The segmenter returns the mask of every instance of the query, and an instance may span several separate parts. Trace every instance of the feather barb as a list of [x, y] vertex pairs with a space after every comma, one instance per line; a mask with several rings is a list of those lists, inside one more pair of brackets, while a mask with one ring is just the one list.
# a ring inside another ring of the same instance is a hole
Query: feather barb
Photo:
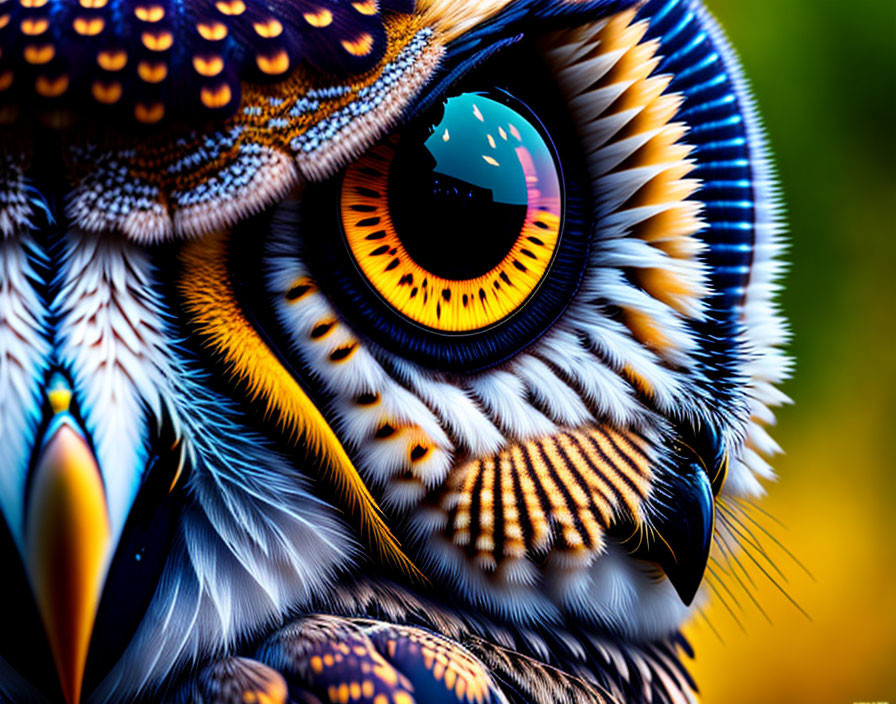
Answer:
[[183, 272], [179, 287], [192, 322], [210, 349], [220, 355], [233, 379], [241, 384], [251, 400], [264, 403], [267, 416], [273, 418], [294, 444], [303, 439], [312, 453], [322, 458], [323, 464], [329, 468], [337, 488], [346, 499], [351, 509], [358, 511], [362, 530], [366, 530], [383, 557], [414, 577], [423, 579], [423, 575], [402, 550], [396, 538], [385, 523], [381, 510], [334, 432], [318, 408], [261, 338], [242, 312], [233, 290], [227, 266], [228, 234], [222, 232], [188, 243], [182, 253]]

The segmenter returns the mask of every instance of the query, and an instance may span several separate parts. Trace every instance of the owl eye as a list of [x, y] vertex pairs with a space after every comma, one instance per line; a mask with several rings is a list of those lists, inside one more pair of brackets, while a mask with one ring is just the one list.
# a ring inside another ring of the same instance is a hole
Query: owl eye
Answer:
[[578, 287], [587, 258], [591, 200], [584, 196], [585, 171], [573, 128], [547, 80], [533, 88], [520, 81], [494, 80], [491, 73], [473, 76], [350, 165], [341, 176], [305, 198], [308, 229], [324, 234], [311, 242], [314, 273], [351, 324], [379, 344], [421, 364], [447, 371], [474, 371], [505, 361], [536, 340], [562, 313]]
[[412, 322], [432, 330], [447, 333], [468, 333], [496, 325], [521, 309], [548, 274], [561, 238], [563, 214], [563, 187], [560, 167], [552, 143], [535, 115], [520, 101], [504, 91], [462, 93], [446, 100], [438, 117], [374, 148], [348, 169], [341, 186], [340, 205], [343, 232], [351, 253], [368, 284], [389, 306]]

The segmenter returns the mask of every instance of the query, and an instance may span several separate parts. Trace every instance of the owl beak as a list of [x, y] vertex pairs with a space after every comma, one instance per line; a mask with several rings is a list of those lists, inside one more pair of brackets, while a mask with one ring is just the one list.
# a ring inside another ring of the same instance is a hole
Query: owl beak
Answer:
[[663, 476], [662, 498], [652, 512], [648, 528], [642, 526], [623, 541], [634, 557], [655, 563], [661, 567], [683, 603], [690, 606], [697, 594], [707, 567], [715, 529], [715, 499], [724, 487], [728, 469], [728, 453], [722, 436], [707, 422], [698, 428], [681, 426], [677, 437], [675, 470]]
[[697, 594], [706, 569], [714, 532], [715, 508], [712, 482], [701, 462], [684, 462], [675, 474], [664, 478], [664, 493], [668, 496], [650, 522], [650, 527], [636, 532], [625, 543], [633, 557], [658, 564], [685, 605], [690, 605]]
[[692, 464], [671, 480], [674, 505], [668, 509], [655, 527], [661, 541], [656, 547], [652, 558], [660, 564], [682, 601], [688, 606], [692, 603], [701, 584], [709, 557], [714, 529], [714, 501], [711, 482], [701, 466]]
[[68, 412], [68, 401], [50, 392], [50, 400], [55, 413], [47, 429], [31, 481], [27, 506], [24, 547], [30, 580], [48, 638], [63, 692], [68, 704], [79, 702], [91, 634], [112, 549], [109, 516], [101, 473], [90, 446], [74, 418]]

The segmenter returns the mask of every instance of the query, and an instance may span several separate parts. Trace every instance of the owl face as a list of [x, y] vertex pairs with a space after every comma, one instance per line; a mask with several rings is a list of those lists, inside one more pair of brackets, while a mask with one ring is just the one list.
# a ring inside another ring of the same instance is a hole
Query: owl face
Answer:
[[[766, 433], [788, 364], [780, 351], [785, 327], [773, 304], [779, 231], [775, 191], [753, 105], [725, 39], [699, 2], [687, 0], [564, 2], [426, 0], [415, 6], [382, 2], [186, 3], [83, 3], [63, 24], [52, 2], [18, 7], [6, 39], [24, 57], [10, 65], [0, 205], [0, 431], [6, 448], [0, 469], [0, 500], [18, 625], [0, 637], [0, 699], [38, 701], [202, 700], [203, 669], [226, 657], [250, 655], [287, 677], [282, 635], [310, 659], [302, 677], [323, 692], [309, 630], [278, 631], [297, 617], [353, 619], [354, 628], [425, 628], [427, 648], [462, 648], [467, 677], [444, 682], [451, 695], [478, 701], [556, 700], [552, 690], [517, 662], [576, 679], [600, 701], [694, 696], [675, 652], [712, 550], [727, 552], [728, 527], [716, 507], [758, 494], [776, 446]], [[397, 666], [395, 640], [382, 651]], [[327, 620], [324, 638], [342, 638]], [[237, 676], [215, 669], [214, 682]]]

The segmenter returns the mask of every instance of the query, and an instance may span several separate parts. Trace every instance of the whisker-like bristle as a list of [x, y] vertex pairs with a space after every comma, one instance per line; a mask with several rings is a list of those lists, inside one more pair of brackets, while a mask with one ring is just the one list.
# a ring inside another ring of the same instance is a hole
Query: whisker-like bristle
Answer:
[[714, 564], [719, 565], [720, 569], [724, 570], [726, 574], [732, 577], [747, 596], [756, 608], [763, 616], [770, 625], [772, 623], [771, 619], [754, 595], [753, 591], [741, 578], [735, 569], [728, 570], [715, 558], [711, 556], [710, 561]]
[[716, 637], [720, 643], [720, 644], [725, 645], [725, 642], [702, 607], [698, 607], [697, 612], [699, 616], [702, 620]]
[[751, 530], [745, 526], [737, 517], [732, 514], [728, 514], [729, 521], [728, 527], [739, 539], [739, 541], [744, 549], [748, 545], [754, 549], [771, 567], [785, 583], [790, 582], [788, 578], [777, 564], [768, 554]]
[[[800, 568], [813, 582], [818, 581], [810, 569], [768, 529], [757, 520], [743, 504], [749, 502], [734, 501], [727, 504], [730, 508], [734, 509], [761, 531], [766, 536]], [[770, 514], [766, 510], [761, 512], [782, 527], [784, 526]]]
[[706, 578], [706, 582], [718, 602], [722, 604], [733, 620], [745, 635], [747, 631], [742, 622], [724, 596], [715, 584], [713, 579], [709, 578]]
[[771, 583], [793, 606], [811, 622], [813, 619], [808, 613], [794, 598], [762, 565], [750, 551], [746, 545], [742, 544], [743, 552]]

